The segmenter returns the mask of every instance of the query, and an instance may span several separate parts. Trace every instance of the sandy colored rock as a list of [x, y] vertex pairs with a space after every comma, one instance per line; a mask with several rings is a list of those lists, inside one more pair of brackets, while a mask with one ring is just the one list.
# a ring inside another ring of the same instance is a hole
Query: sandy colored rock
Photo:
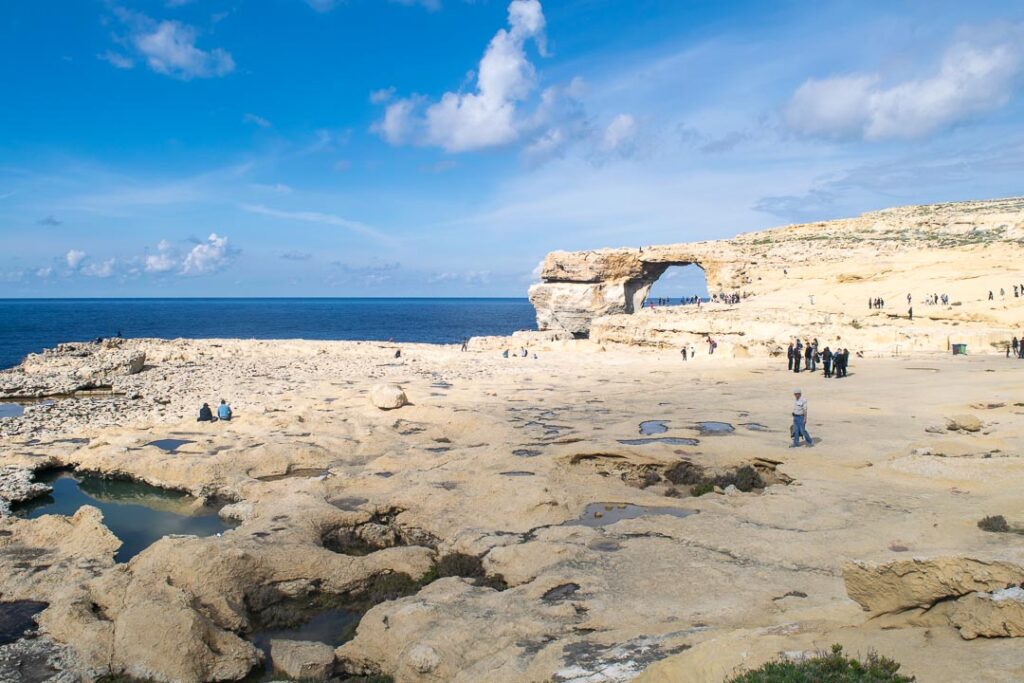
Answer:
[[989, 593], [981, 592], [972, 594], [957, 601], [950, 617], [951, 622], [958, 628], [962, 637], [969, 639], [980, 637], [992, 638], [999, 637], [1024, 637], [1024, 590], [1019, 585]]
[[323, 643], [305, 641], [275, 640], [270, 642], [270, 654], [275, 670], [280, 672], [295, 680], [310, 681], [327, 681], [332, 674], [334, 666], [334, 649]]
[[940, 601], [978, 591], [993, 591], [1024, 582], [1024, 565], [998, 561], [989, 561], [966, 557], [942, 557], [928, 560], [916, 559], [894, 561], [879, 565], [863, 563], [849, 563], [842, 569], [848, 595], [866, 610], [874, 614], [890, 613], [915, 608], [926, 608]]
[[980, 419], [973, 415], [967, 414], [952, 416], [947, 422], [947, 429], [951, 431], [960, 431], [973, 433], [981, 431], [983, 424]]
[[408, 404], [408, 400], [404, 391], [399, 385], [393, 384], [377, 384], [372, 387], [371, 392], [371, 401], [374, 406], [382, 410], [391, 410], [403, 407]]

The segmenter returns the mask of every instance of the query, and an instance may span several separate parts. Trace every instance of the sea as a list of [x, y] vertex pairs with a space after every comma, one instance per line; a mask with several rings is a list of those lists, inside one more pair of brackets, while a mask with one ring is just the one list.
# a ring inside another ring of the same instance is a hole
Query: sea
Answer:
[[18, 365], [25, 355], [63, 342], [84, 341], [100, 337], [197, 338], [368, 340], [441, 344], [458, 343], [471, 336], [508, 335], [519, 330], [536, 329], [534, 310], [526, 298], [146, 298], [140, 299], [119, 298], [115, 299], [0, 299], [0, 369]]

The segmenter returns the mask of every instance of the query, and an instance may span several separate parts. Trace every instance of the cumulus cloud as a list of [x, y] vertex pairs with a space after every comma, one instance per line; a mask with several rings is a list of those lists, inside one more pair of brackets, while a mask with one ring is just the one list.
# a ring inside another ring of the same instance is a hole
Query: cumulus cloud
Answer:
[[508, 7], [508, 27], [500, 29], [491, 40], [479, 64], [476, 77], [476, 89], [472, 92], [447, 92], [436, 102], [428, 105], [423, 97], [411, 97], [394, 101], [388, 106], [382, 119], [373, 128], [391, 144], [414, 143], [441, 147], [450, 152], [461, 152], [508, 144], [516, 140], [529, 122], [517, 109], [517, 105], [527, 99], [536, 87], [536, 72], [525, 51], [526, 42], [532, 40], [542, 55], [546, 52], [544, 15], [539, 0], [512, 0]]
[[74, 249], [70, 249], [64, 257], [68, 267], [73, 270], [77, 270], [87, 256], [86, 252]]
[[371, 92], [369, 98], [370, 102], [374, 104], [382, 104], [392, 100], [396, 92], [396, 88], [392, 85], [391, 87], [379, 89]]
[[928, 77], [896, 83], [886, 83], [880, 74], [850, 74], [821, 79], [809, 79], [798, 88], [783, 112], [785, 121], [793, 130], [813, 136], [875, 140], [922, 137], [1006, 104], [1021, 81], [1024, 65], [1024, 26], [1017, 26], [993, 36], [958, 41], [946, 50], [936, 73]]
[[[129, 28], [130, 34], [124, 42], [138, 52], [153, 71], [184, 80], [225, 76], [234, 70], [235, 64], [230, 53], [220, 48], [205, 50], [196, 46], [198, 35], [194, 27], [172, 20], [156, 21], [142, 14], [119, 8], [115, 13]], [[124, 68], [113, 61], [106, 59], [120, 68]]]
[[90, 277], [103, 278], [110, 278], [114, 273], [114, 268], [116, 264], [116, 259], [111, 258], [99, 263], [91, 263], [82, 268], [80, 272]]
[[179, 257], [168, 241], [162, 239], [157, 246], [157, 253], [148, 255], [144, 259], [144, 268], [147, 273], [163, 273], [171, 271], [176, 268]]
[[53, 267], [39, 267], [35, 272], [36, 277], [42, 279], [46, 279], [52, 276], [53, 272]]
[[206, 241], [195, 245], [186, 256], [182, 264], [180, 272], [184, 275], [205, 275], [217, 272], [228, 266], [237, 252], [230, 245], [227, 237], [211, 233]]

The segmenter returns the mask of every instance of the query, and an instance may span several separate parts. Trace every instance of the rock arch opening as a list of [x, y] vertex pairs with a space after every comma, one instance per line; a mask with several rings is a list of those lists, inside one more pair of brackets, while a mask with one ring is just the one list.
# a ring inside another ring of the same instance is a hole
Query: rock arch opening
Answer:
[[698, 263], [677, 263], [667, 265], [659, 276], [651, 283], [647, 296], [647, 302], [656, 305], [678, 305], [691, 302], [696, 297], [706, 301], [709, 296], [709, 291], [706, 274], [703, 268]]

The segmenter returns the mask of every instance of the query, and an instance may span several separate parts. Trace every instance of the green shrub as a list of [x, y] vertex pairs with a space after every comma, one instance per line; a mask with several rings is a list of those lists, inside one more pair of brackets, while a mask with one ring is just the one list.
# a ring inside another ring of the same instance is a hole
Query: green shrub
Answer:
[[901, 664], [870, 651], [863, 661], [845, 656], [840, 645], [836, 644], [829, 653], [821, 652], [812, 657], [798, 661], [780, 660], [771, 661], [756, 669], [728, 679], [728, 683], [911, 683], [917, 679], [897, 673]]
[[697, 497], [710, 493], [714, 491], [714, 484], [710, 482], [702, 482], [704, 483], [697, 484], [691, 487], [690, 492], [692, 496]]
[[977, 526], [984, 531], [995, 532], [1008, 532], [1010, 529], [1005, 517], [1001, 515], [994, 516], [987, 516], [978, 521]]

